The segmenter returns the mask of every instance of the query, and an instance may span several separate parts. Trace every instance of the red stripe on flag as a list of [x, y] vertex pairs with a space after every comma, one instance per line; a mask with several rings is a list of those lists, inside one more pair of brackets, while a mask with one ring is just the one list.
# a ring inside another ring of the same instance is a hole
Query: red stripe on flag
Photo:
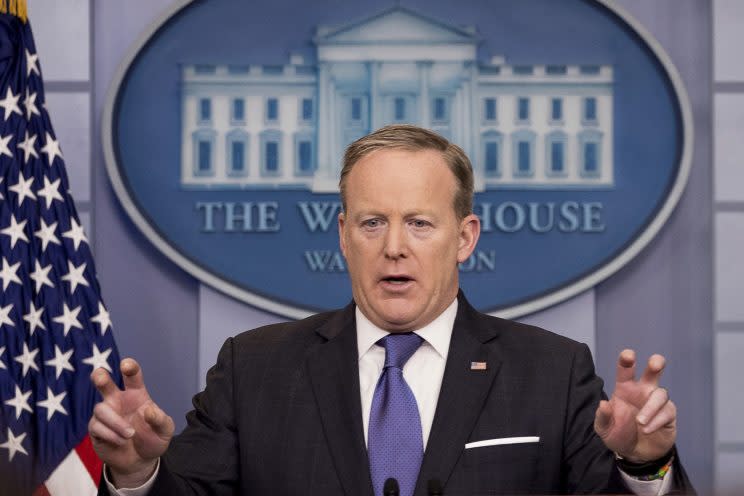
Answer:
[[99, 486], [103, 465], [102, 461], [98, 457], [93, 448], [89, 435], [86, 435], [80, 444], [74, 448], [86, 468], [90, 474], [96, 486]]
[[46, 487], [43, 483], [34, 491], [33, 496], [51, 496]]

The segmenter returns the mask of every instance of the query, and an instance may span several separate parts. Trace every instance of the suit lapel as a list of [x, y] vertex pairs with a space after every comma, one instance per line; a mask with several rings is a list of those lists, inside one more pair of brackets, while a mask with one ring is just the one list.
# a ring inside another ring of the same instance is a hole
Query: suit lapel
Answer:
[[336, 314], [315, 332], [328, 340], [313, 349], [309, 355], [307, 364], [309, 375], [322, 422], [324, 431], [336, 471], [346, 494], [350, 496], [371, 495], [372, 489], [366, 448], [364, 443], [359, 383], [358, 353], [354, 312], [354, 306], [350, 305]]
[[[501, 358], [496, 346], [489, 342], [497, 336], [498, 331], [484, 325], [477, 313], [469, 304], [461, 293], [459, 297], [458, 312], [455, 322], [448, 356], [434, 419], [417, 484], [416, 494], [425, 494], [427, 481], [431, 479], [439, 479], [444, 486], [457, 461], [461, 455], [483, 407], [501, 363]], [[486, 370], [471, 370], [471, 362], [486, 362]]]

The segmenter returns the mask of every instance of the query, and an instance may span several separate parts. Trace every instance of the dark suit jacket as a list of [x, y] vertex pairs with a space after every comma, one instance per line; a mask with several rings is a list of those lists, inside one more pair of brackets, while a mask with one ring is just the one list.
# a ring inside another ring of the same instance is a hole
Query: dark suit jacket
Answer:
[[[228, 338], [208, 376], [206, 390], [194, 397], [194, 410], [187, 415], [188, 426], [172, 443], [163, 460], [152, 494], [183, 495], [327, 495], [372, 496], [372, 489], [362, 426], [354, 306], [350, 305], [341, 311], [320, 314], [298, 322], [268, 326]], [[446, 495], [584, 493], [626, 493], [613, 457], [592, 429], [595, 409], [602, 396], [602, 380], [596, 376], [588, 347], [537, 328], [488, 316], [475, 311], [461, 294], [441, 391], [415, 494], [425, 496], [428, 479], [440, 479]], [[464, 450], [466, 442], [514, 436], [539, 436], [539, 443], [490, 446]], [[681, 465], [676, 464], [677, 487], [689, 487]], [[473, 361], [487, 362], [487, 370], [470, 370]]]

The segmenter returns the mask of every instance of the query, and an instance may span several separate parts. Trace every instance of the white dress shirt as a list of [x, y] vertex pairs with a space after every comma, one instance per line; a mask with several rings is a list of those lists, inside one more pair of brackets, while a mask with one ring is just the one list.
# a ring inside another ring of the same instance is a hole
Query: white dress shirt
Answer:
[[[423, 338], [422, 344], [404, 365], [403, 376], [411, 389], [416, 400], [421, 420], [423, 445], [425, 450], [431, 429], [441, 387], [458, 305], [456, 298], [436, 319], [426, 326], [413, 332]], [[384, 367], [385, 349], [375, 343], [390, 333], [375, 326], [357, 307], [355, 311], [359, 362], [360, 391], [365, 442], [367, 445], [369, 420], [375, 388]], [[663, 479], [651, 481], [640, 481], [620, 471], [629, 489], [639, 496], [659, 496], [667, 494], [671, 487], [672, 475], [670, 470]], [[138, 488], [116, 489], [110, 482], [104, 469], [104, 479], [112, 496], [146, 496], [155, 481], [160, 463], [148, 481]]]
[[[457, 298], [436, 319], [426, 326], [413, 332], [425, 340], [404, 365], [403, 376], [412, 391], [417, 403], [421, 420], [423, 444], [425, 450], [431, 429], [441, 386], [458, 305]], [[375, 343], [390, 333], [375, 326], [357, 307], [356, 312], [357, 341], [358, 345], [360, 387], [365, 443], [367, 442], [369, 419], [375, 388], [384, 366], [385, 358], [385, 349]]]

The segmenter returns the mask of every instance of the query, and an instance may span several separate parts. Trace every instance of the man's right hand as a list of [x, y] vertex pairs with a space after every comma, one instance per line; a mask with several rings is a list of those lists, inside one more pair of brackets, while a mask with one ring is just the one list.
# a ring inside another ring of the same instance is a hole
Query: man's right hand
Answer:
[[107, 465], [114, 480], [110, 481], [117, 487], [138, 487], [148, 480], [154, 471], [160, 456], [166, 451], [174, 432], [174, 423], [171, 417], [166, 414], [152, 401], [144, 384], [141, 368], [135, 360], [126, 357], [120, 364], [125, 390], [120, 390], [106, 370], [101, 368], [94, 370], [90, 378], [104, 399], [95, 406], [88, 428], [93, 446], [100, 459]]

